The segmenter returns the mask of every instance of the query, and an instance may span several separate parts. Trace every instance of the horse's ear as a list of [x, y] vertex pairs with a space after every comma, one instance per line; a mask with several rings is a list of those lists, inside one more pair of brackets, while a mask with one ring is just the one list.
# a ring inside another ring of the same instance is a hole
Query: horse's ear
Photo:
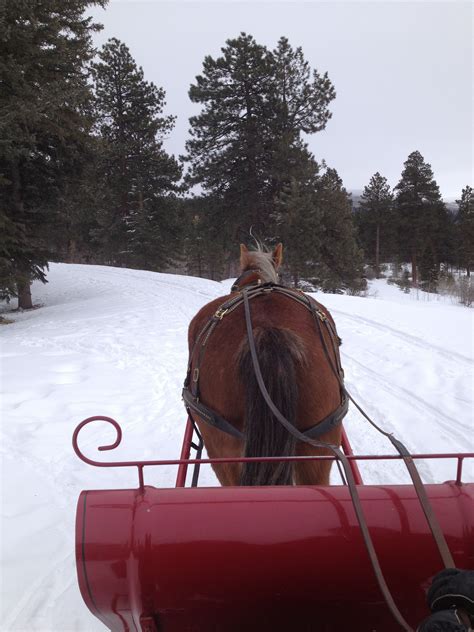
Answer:
[[240, 264], [242, 269], [244, 269], [245, 265], [247, 265], [248, 259], [248, 251], [247, 247], [243, 244], [240, 244]]
[[281, 242], [275, 248], [272, 254], [272, 259], [276, 269], [277, 269], [281, 266], [282, 260], [282, 251], [283, 247]]

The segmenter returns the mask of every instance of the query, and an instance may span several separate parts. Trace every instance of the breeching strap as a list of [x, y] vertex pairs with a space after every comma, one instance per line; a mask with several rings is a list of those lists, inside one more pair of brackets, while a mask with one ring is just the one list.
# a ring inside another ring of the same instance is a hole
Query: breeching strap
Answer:
[[[242, 289], [243, 295], [247, 336], [256, 378], [261, 392], [268, 406], [276, 418], [292, 436], [315, 447], [329, 449], [341, 463], [345, 473], [353, 505], [367, 552], [379, 587], [388, 607], [398, 624], [407, 632], [413, 632], [413, 628], [406, 622], [396, 605], [383, 575], [367, 524], [353, 475], [348, 460], [338, 446], [310, 439], [302, 433], [289, 422], [275, 405], [268, 392], [261, 372], [253, 332], [249, 299], [247, 289]], [[443, 534], [430, 505], [417, 470], [411, 457], [403, 444], [381, 429], [363, 412], [358, 404], [348, 395], [351, 400], [373, 426], [385, 435], [389, 437], [396, 449], [401, 454], [408, 469], [426, 517], [444, 563], [446, 567], [454, 567], [454, 563]], [[325, 352], [331, 367], [343, 389], [347, 392], [339, 373], [334, 365], [325, 341], [318, 318], [316, 318], [318, 328]]]

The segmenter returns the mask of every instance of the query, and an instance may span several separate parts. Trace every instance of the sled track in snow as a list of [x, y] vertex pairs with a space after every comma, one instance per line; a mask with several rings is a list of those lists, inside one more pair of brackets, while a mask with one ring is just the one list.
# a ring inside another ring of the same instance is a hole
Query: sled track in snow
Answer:
[[[465, 446], [466, 438], [466, 432], [470, 431], [470, 424], [463, 424], [459, 419], [451, 417], [419, 396], [407, 389], [401, 386], [390, 384], [375, 371], [371, 369], [353, 357], [344, 353], [343, 356], [363, 371], [375, 382], [382, 387], [382, 390], [390, 394], [398, 400], [402, 399], [406, 401], [408, 399], [413, 407], [424, 413], [428, 410], [430, 415], [434, 417], [441, 428], [450, 434], [456, 436], [461, 447]], [[459, 425], [466, 431], [462, 432], [456, 429]]]
[[331, 308], [331, 313], [338, 314], [355, 322], [359, 322], [384, 332], [389, 332], [395, 336], [411, 344], [426, 350], [431, 350], [450, 360], [454, 360], [470, 367], [474, 367], [474, 360], [457, 352], [447, 350], [427, 342], [421, 338], [411, 334], [406, 333], [388, 325], [384, 324], [362, 316], [357, 316], [336, 308]]
[[[154, 283], [161, 284], [167, 287], [172, 287], [185, 292], [189, 292], [195, 295], [205, 297], [211, 300], [219, 296], [211, 293], [195, 289], [191, 285], [187, 286], [183, 284], [165, 280], [160, 278], [152, 280]], [[143, 271], [139, 271], [123, 270], [116, 271], [112, 268], [107, 268], [107, 271], [104, 271], [95, 269], [93, 273], [109, 278], [112, 276], [116, 276], [121, 278], [122, 280], [124, 276], [139, 280], [143, 282], [145, 280], [143, 276]], [[150, 292], [150, 287], [146, 286], [146, 292], [150, 295], [157, 295]], [[138, 287], [134, 286], [134, 291], [140, 290]], [[194, 278], [198, 279], [200, 277], [185, 277], [188, 278]], [[150, 274], [160, 274], [156, 273], [150, 272]]]

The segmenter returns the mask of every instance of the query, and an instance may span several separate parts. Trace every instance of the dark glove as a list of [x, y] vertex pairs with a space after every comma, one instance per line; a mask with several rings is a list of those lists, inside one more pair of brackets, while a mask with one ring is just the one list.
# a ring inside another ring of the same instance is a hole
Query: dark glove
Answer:
[[417, 630], [417, 632], [466, 632], [466, 626], [460, 622], [455, 610], [444, 610], [433, 614], [422, 623]]
[[428, 592], [427, 597], [428, 606], [432, 612], [436, 612], [453, 608], [462, 608], [472, 619], [474, 616], [474, 571], [469, 570], [449, 569], [445, 569], [436, 575]]

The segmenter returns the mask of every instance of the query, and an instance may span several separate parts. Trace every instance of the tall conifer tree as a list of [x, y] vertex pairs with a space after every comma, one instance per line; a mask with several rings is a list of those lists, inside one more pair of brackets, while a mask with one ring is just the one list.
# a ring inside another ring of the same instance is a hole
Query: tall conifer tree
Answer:
[[458, 251], [459, 264], [466, 269], [468, 278], [474, 268], [474, 192], [472, 187], [466, 186], [462, 191], [461, 199], [457, 200], [458, 208], [458, 212], [456, 218], [456, 243]]
[[256, 42], [252, 36], [242, 33], [237, 39], [228, 40], [220, 58], [205, 57], [203, 71], [189, 91], [191, 101], [204, 105], [202, 112], [191, 119], [191, 138], [187, 144], [187, 159], [191, 166], [188, 181], [193, 184], [201, 184], [205, 191], [221, 197], [226, 231], [232, 242], [239, 238], [245, 239], [251, 226], [260, 234], [268, 233], [275, 200], [300, 168], [300, 163], [307, 160], [308, 153], [301, 137], [301, 133], [314, 133], [324, 128], [330, 116], [328, 105], [336, 94], [328, 77], [311, 70], [300, 49], [293, 50], [285, 38], [281, 39], [275, 51], [270, 51]]
[[206, 192], [222, 198], [227, 217], [222, 218], [226, 232], [236, 239], [241, 228], [245, 231], [253, 224], [258, 231], [262, 226], [263, 193], [266, 187], [267, 164], [268, 158], [265, 149], [268, 136], [268, 96], [271, 86], [272, 67], [270, 54], [265, 47], [258, 45], [250, 35], [242, 34], [239, 38], [228, 40], [221, 57], [215, 59], [208, 55], [204, 60], [202, 74], [198, 76], [189, 91], [190, 100], [203, 105], [202, 113], [190, 119], [191, 139], [186, 143], [187, 159], [191, 164], [188, 180], [191, 184], [200, 184]]
[[392, 211], [393, 197], [386, 179], [377, 172], [372, 177], [369, 183], [365, 188], [360, 200], [357, 212], [358, 225], [364, 244], [370, 253], [370, 258], [374, 260], [376, 277], [380, 278], [380, 253], [388, 254], [387, 243], [392, 236], [393, 230]]
[[395, 188], [396, 194], [396, 220], [398, 224], [398, 236], [399, 250], [403, 258], [411, 261], [413, 285], [417, 286], [419, 281], [418, 272], [420, 272], [422, 280], [431, 284], [435, 283], [443, 253], [443, 239], [449, 224], [449, 219], [430, 165], [426, 163], [419, 151], [414, 151], [409, 155], [402, 172], [401, 179]]
[[313, 161], [312, 168], [307, 170], [306, 177], [295, 179], [287, 186], [277, 201], [277, 210], [275, 214], [276, 232], [278, 239], [284, 242], [287, 250], [286, 263], [295, 286], [302, 277], [310, 281], [325, 291], [339, 292], [346, 290], [357, 292], [365, 288], [365, 282], [362, 278], [362, 253], [357, 244], [350, 197], [347, 193], [336, 170], [324, 166], [323, 170]]
[[294, 173], [290, 182], [286, 184], [276, 201], [276, 208], [272, 218], [275, 229], [277, 240], [283, 242], [285, 247], [285, 267], [289, 272], [295, 286], [297, 286], [301, 278], [314, 277], [316, 266], [321, 259], [322, 219], [322, 211], [317, 203], [316, 194], [319, 183], [319, 165], [313, 160], [308, 160], [304, 170], [300, 169], [298, 176]]
[[355, 227], [352, 210], [352, 202], [336, 170], [332, 168], [328, 168], [319, 180], [316, 192], [316, 202], [318, 206], [321, 218], [321, 249], [319, 269], [318, 273], [322, 289], [327, 292], [339, 292], [346, 289], [356, 293], [366, 288], [366, 282], [363, 278], [363, 263], [362, 252], [357, 244]]
[[182, 172], [176, 160], [165, 152], [162, 145], [163, 137], [174, 127], [174, 116], [164, 116], [165, 96], [164, 90], [145, 80], [143, 70], [137, 66], [127, 46], [113, 37], [103, 47], [99, 54], [99, 59], [93, 66], [97, 127], [101, 149], [98, 170], [98, 188], [105, 192], [98, 211], [98, 219], [100, 226], [95, 235], [108, 262], [142, 266], [155, 269], [164, 264], [173, 246], [169, 241], [173, 239], [175, 209], [173, 196], [169, 194], [176, 190]]
[[88, 143], [91, 122], [86, 109], [90, 96], [86, 67], [93, 54], [91, 34], [100, 27], [83, 15], [87, 8], [94, 5], [105, 6], [105, 0], [76, 0], [68, 2], [61, 0], [22, 0], [17, 2], [1, 2], [0, 7], [0, 137], [0, 224], [6, 228], [0, 236], [0, 273], [1, 291], [4, 296], [18, 295], [20, 308], [32, 307], [30, 285], [33, 278], [46, 282], [47, 261], [51, 255], [50, 228], [60, 212], [65, 181], [69, 174], [78, 173], [83, 166], [82, 149]]
[[301, 47], [293, 49], [287, 38], [282, 37], [272, 52], [272, 66], [271, 89], [268, 96], [269, 115], [266, 120], [269, 130], [266, 153], [270, 157], [269, 166], [271, 170], [273, 186], [270, 190], [271, 200], [280, 194], [288, 183], [295, 180], [303, 182], [314, 161], [302, 138], [302, 134], [314, 134], [324, 129], [332, 115], [328, 108], [329, 104], [335, 97], [335, 91], [326, 73], [320, 75], [317, 70], [312, 70], [305, 58]]

